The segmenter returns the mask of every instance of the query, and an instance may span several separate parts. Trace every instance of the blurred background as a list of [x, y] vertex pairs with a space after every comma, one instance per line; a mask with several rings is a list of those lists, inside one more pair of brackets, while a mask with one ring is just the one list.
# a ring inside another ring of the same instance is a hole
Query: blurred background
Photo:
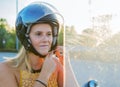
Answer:
[[[65, 49], [69, 54], [71, 64], [73, 71], [80, 86], [81, 87], [85, 87], [85, 85], [88, 81], [93, 79], [98, 81], [98, 85], [101, 87], [120, 87], [120, 56], [120, 9], [119, 0], [73, 0], [75, 1], [69, 0], [43, 0], [46, 2], [53, 4], [60, 12], [63, 15], [64, 19], [64, 30], [62, 26], [61, 29], [59, 37], [59, 45], [63, 45], [63, 41], [65, 44]], [[18, 12], [24, 7], [35, 0], [0, 0], [0, 53], [0, 62], [4, 61], [4, 56], [8, 56], [12, 57], [13, 56], [17, 53], [21, 46], [16, 36], [15, 27], [15, 19]], [[64, 36], [64, 41], [63, 39]]]

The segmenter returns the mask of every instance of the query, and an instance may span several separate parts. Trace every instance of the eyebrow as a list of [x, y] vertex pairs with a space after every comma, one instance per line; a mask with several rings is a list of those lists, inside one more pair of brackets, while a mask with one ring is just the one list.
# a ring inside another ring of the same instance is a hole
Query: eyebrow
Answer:
[[[47, 31], [48, 33], [52, 33], [52, 31]], [[37, 32], [43, 32], [41, 31], [37, 30], [39, 31], [34, 31]]]

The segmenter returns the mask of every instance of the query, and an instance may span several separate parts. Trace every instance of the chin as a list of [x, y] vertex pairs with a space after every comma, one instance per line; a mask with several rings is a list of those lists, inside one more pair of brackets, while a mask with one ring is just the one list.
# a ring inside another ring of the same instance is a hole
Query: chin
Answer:
[[47, 52], [38, 52], [43, 55], [47, 55], [48, 54], [48, 50]]

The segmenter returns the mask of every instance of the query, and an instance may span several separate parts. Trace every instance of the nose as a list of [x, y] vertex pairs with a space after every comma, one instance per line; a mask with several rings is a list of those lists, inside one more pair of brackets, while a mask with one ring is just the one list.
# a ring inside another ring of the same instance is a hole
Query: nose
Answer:
[[49, 39], [47, 35], [43, 35], [42, 41], [43, 40], [44, 41], [48, 41]]

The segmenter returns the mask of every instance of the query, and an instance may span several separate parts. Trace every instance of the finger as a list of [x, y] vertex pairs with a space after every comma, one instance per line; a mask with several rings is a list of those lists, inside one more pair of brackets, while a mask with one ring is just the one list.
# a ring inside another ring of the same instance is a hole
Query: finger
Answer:
[[53, 56], [53, 51], [52, 51], [48, 53], [45, 59], [51, 58], [52, 54]]

